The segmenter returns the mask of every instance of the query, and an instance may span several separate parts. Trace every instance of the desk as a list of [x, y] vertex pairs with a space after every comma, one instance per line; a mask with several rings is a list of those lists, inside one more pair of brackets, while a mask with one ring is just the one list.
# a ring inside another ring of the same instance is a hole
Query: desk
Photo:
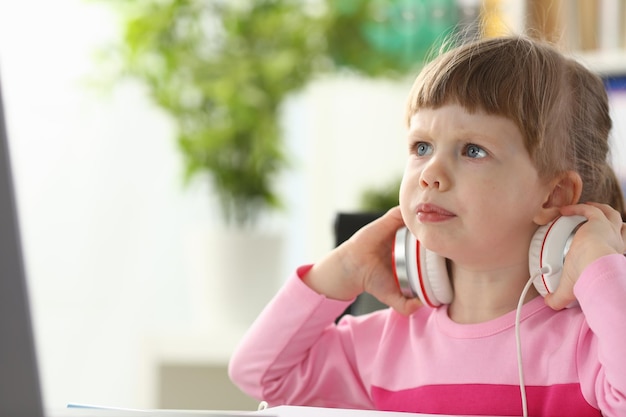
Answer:
[[[52, 414], [47, 417], [151, 417], [241, 417], [254, 416], [277, 417], [411, 417], [470, 417], [468, 416], [453, 416], [425, 414], [418, 414], [399, 412], [389, 412], [369, 410], [360, 410], [294, 406], [280, 406], [260, 411], [234, 411], [212, 410], [168, 410], [164, 409], [152, 410], [124, 409], [92, 408], [69, 408], [60, 414]], [[486, 417], [498, 417], [496, 416], [482, 416]]]

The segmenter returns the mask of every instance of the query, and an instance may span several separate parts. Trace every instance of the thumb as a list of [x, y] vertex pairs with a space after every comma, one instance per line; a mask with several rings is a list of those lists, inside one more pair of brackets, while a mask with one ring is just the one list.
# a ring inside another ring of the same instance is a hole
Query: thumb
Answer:
[[567, 281], [562, 280], [555, 291], [545, 296], [545, 304], [551, 308], [555, 310], [561, 310], [565, 308], [572, 303], [575, 299], [573, 292], [573, 286]]
[[408, 298], [400, 294], [390, 296], [386, 303], [388, 305], [392, 308], [399, 313], [403, 315], [409, 315], [415, 312], [419, 308], [423, 305], [418, 298]]

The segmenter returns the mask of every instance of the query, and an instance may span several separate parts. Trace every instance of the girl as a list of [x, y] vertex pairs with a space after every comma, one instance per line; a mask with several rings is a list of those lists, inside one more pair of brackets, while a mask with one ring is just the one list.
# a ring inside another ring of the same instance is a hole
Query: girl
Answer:
[[[606, 92], [599, 78], [549, 45], [523, 37], [503, 37], [466, 44], [439, 56], [420, 73], [411, 91], [407, 108], [409, 154], [400, 193], [400, 206], [364, 228], [313, 266], [300, 267], [257, 319], [232, 356], [229, 372], [232, 380], [247, 394], [275, 405], [286, 404], [452, 414], [560, 416], [626, 416], [626, 261], [624, 257], [623, 198], [615, 175], [607, 162], [610, 121]], [[515, 333], [516, 308], [530, 276], [537, 272], [529, 269], [529, 248], [537, 229], [561, 216], [580, 215], [588, 219], [576, 232], [567, 255], [558, 289], [544, 299], [532, 287], [521, 301], [520, 324], [525, 389], [520, 392]], [[395, 232], [405, 225], [426, 249], [446, 259], [446, 274], [454, 294], [450, 303], [432, 308], [402, 294], [393, 276], [390, 255]], [[357, 317], [346, 316], [335, 326], [334, 321], [355, 297], [366, 290], [392, 308]]]

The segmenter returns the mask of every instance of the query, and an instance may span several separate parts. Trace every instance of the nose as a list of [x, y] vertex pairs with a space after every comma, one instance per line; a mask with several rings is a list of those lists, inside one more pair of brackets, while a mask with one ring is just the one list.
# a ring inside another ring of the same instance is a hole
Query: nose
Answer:
[[424, 168], [421, 173], [420, 178], [420, 186], [425, 189], [432, 188], [438, 189], [440, 191], [444, 191], [448, 189], [450, 185], [450, 179], [447, 173], [447, 170], [442, 161], [438, 158], [432, 158]]

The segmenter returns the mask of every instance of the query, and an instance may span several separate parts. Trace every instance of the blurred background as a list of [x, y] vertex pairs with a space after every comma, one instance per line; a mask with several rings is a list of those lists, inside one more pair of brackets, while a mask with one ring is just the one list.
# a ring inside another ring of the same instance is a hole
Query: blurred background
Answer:
[[497, 0], [269, 0], [228, 2], [219, 0], [20, 0], [0, 0], [0, 75], [2, 82], [46, 408], [58, 409], [70, 402], [141, 408], [253, 409], [257, 405], [229, 383], [225, 370], [232, 349], [260, 310], [296, 266], [317, 260], [335, 245], [333, 224], [338, 213], [377, 212], [397, 204], [397, 190], [405, 159], [404, 103], [410, 87], [423, 62], [442, 48], [473, 38], [527, 30], [557, 42], [607, 79], [615, 125], [613, 158], [619, 174], [626, 178], [626, 86], [626, 0], [531, 1]]

